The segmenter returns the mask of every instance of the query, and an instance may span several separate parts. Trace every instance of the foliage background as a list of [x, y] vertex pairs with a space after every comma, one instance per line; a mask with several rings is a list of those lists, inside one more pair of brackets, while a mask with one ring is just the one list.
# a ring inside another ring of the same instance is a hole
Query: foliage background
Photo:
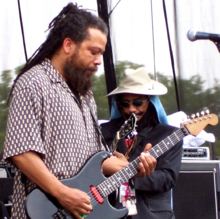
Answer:
[[[186, 114], [191, 115], [204, 110], [208, 108], [210, 112], [220, 116], [220, 85], [218, 80], [216, 78], [214, 84], [212, 88], [204, 89], [204, 85], [205, 81], [200, 75], [193, 75], [189, 80], [183, 79], [178, 78], [178, 85], [181, 111], [184, 111]], [[20, 66], [13, 70], [7, 70], [3, 71], [1, 75], [0, 86], [0, 152], [3, 150], [4, 140], [6, 129], [7, 118], [9, 107], [7, 101], [11, 88], [14, 79], [19, 70], [23, 66]], [[95, 98], [97, 103], [98, 109], [98, 119], [109, 119], [109, 110], [107, 94], [106, 87], [105, 77], [104, 72], [102, 75], [93, 75], [93, 90]], [[168, 89], [168, 94], [159, 97], [161, 101], [167, 114], [168, 115], [174, 113], [178, 111], [174, 84], [173, 77], [165, 75], [157, 71], [157, 80], [165, 85]], [[118, 62], [115, 66], [115, 70], [116, 74], [117, 84], [119, 84], [122, 78], [124, 70], [127, 68], [131, 68], [135, 69], [141, 66], [141, 65], [126, 61]], [[213, 127], [211, 126], [206, 128], [205, 131], [213, 133], [216, 137], [215, 148], [215, 152], [216, 156], [220, 156], [220, 129], [219, 124]], [[150, 73], [151, 78], [155, 77]]]

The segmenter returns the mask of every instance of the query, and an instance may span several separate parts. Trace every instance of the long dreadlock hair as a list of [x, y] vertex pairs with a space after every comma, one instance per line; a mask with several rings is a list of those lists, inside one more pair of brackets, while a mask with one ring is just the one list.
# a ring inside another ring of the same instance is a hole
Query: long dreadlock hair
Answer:
[[69, 3], [49, 24], [48, 31], [49, 29], [49, 33], [45, 41], [33, 54], [28, 60], [24, 67], [20, 71], [14, 82], [9, 96], [9, 100], [15, 85], [20, 76], [30, 69], [34, 66], [42, 62], [46, 58], [50, 59], [61, 46], [65, 38], [69, 37], [75, 43], [79, 45], [82, 41], [89, 37], [88, 34], [88, 28], [93, 28], [98, 29], [102, 32], [107, 36], [108, 32], [107, 26], [102, 19], [92, 14], [84, 9], [79, 9], [78, 4]]

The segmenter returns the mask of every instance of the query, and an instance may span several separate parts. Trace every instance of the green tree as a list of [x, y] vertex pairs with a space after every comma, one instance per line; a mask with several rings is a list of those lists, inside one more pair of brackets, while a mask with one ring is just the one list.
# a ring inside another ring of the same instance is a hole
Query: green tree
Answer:
[[[216, 114], [220, 117], [220, 85], [218, 80], [216, 78], [213, 88], [208, 89], [204, 89], [204, 85], [205, 81], [202, 79], [200, 75], [195, 75], [188, 79], [183, 79], [177, 78], [178, 86], [179, 90], [180, 106], [181, 110], [190, 116], [195, 113], [200, 112], [209, 108], [210, 112]], [[98, 110], [98, 119], [109, 119], [109, 112], [108, 101], [106, 97], [107, 93], [106, 90], [105, 77], [103, 73], [102, 75], [94, 77], [94, 85], [93, 89], [95, 98], [97, 102]], [[157, 72], [157, 80], [165, 85], [168, 89], [168, 93], [165, 95], [161, 95], [160, 99], [163, 105], [167, 115], [174, 113], [178, 111], [174, 82], [172, 76], [168, 76]], [[130, 68], [135, 69], [143, 65], [135, 64], [131, 62], [126, 61], [122, 62], [118, 62], [115, 66], [115, 70], [116, 74], [117, 84], [119, 84], [122, 78], [125, 69]], [[216, 140], [215, 145], [216, 154], [220, 156], [220, 129], [219, 125], [212, 127], [206, 127], [205, 130], [212, 133], [216, 136]], [[150, 78], [154, 78], [154, 74], [150, 74]]]
[[14, 71], [12, 70], [6, 70], [1, 73], [0, 88], [0, 154], [3, 149], [4, 145], [4, 139], [5, 137], [7, 120], [9, 108], [8, 100], [11, 89], [12, 83], [16, 75], [18, 75], [19, 72], [23, 65], [16, 67]]
[[0, 153], [3, 149], [4, 140], [6, 129], [7, 118], [9, 107], [7, 103], [8, 97], [10, 92], [13, 75], [11, 70], [6, 70], [1, 73], [0, 91], [0, 129]]
[[[204, 81], [199, 75], [195, 75], [188, 79], [178, 79], [178, 84], [181, 110], [190, 115], [193, 113], [199, 112], [208, 108], [210, 112], [216, 114], [220, 117], [220, 85], [219, 80], [215, 79], [215, 83], [213, 87], [208, 89], [204, 89]], [[1, 76], [0, 85], [0, 152], [2, 151], [6, 128], [7, 118], [9, 106], [7, 104], [7, 100], [11, 89], [12, 81], [15, 77], [12, 70], [7, 70], [2, 72]], [[109, 119], [109, 110], [106, 85], [104, 73], [98, 76], [94, 75], [93, 78], [93, 92], [97, 103], [98, 109], [98, 119]], [[161, 74], [162, 73], [157, 72], [157, 80], [165, 85], [168, 89], [168, 93], [159, 97], [163, 105], [165, 110], [168, 115], [178, 111], [177, 106], [174, 82], [173, 81], [173, 77]], [[117, 84], [119, 84], [122, 78], [125, 69], [130, 68], [135, 69], [142, 66], [128, 61], [121, 61], [116, 64], [115, 68]], [[220, 157], [220, 129], [219, 125], [212, 127], [207, 127], [206, 130], [207, 131], [215, 134], [216, 138], [215, 146], [216, 154]], [[18, 66], [15, 70], [15, 74], [17, 74], [22, 66]], [[154, 78], [154, 74], [150, 74], [150, 78]]]

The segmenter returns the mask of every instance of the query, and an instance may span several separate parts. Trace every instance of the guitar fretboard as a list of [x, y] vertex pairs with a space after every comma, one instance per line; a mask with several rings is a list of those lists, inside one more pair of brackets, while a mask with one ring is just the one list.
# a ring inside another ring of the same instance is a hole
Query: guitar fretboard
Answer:
[[[125, 167], [118, 172], [114, 174], [97, 186], [97, 188], [102, 196], [102, 197], [106, 197], [114, 191], [121, 185], [126, 182], [138, 173], [139, 169], [139, 164], [141, 161], [139, 157], [130, 163]], [[183, 128], [179, 129], [157, 144], [146, 153], [148, 153], [155, 158], [159, 157], [170, 149], [181, 140], [182, 140], [185, 135], [187, 135], [185, 130], [186, 129]]]

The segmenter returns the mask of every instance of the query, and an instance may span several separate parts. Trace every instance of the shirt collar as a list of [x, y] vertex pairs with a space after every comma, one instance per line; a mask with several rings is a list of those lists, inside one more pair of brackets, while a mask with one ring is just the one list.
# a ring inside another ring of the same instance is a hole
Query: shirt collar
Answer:
[[65, 81], [59, 72], [58, 72], [49, 59], [46, 59], [41, 63], [45, 70], [46, 70], [46, 74], [53, 83], [57, 83], [66, 84]]

